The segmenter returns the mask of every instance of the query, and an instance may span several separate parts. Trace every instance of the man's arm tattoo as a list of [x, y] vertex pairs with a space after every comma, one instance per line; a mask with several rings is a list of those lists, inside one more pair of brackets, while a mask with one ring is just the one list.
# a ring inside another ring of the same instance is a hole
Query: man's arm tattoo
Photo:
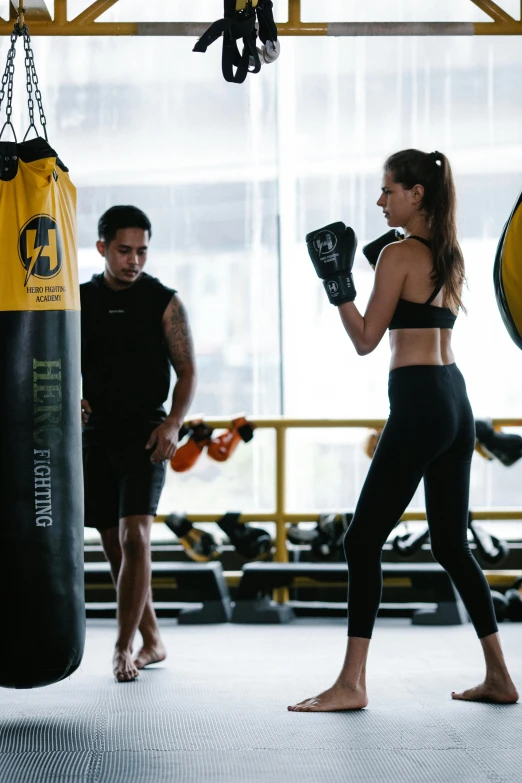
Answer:
[[184, 366], [189, 365], [193, 366], [195, 361], [193, 341], [186, 311], [180, 300], [175, 295], [172, 300], [172, 306], [170, 324], [166, 336], [166, 340], [170, 357], [175, 371], [178, 375]]

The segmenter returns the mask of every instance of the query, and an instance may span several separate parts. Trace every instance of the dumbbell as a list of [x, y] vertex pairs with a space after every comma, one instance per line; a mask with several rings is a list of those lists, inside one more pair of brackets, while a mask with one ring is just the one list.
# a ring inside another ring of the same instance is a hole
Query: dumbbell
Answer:
[[495, 590], [491, 590], [491, 595], [493, 603], [496, 619], [498, 623], [503, 622], [508, 614], [509, 607], [509, 603], [506, 597], [501, 593]]
[[514, 622], [522, 622], [522, 579], [518, 579], [515, 583], [514, 587], [506, 591], [505, 596], [508, 603], [507, 615], [510, 620]]
[[507, 542], [496, 537], [474, 522], [470, 512], [468, 525], [475, 543], [478, 559], [488, 565], [497, 565], [504, 561], [509, 554], [510, 550]]
[[424, 543], [428, 541], [430, 535], [428, 526], [424, 529], [416, 532], [410, 533], [400, 536], [396, 536], [391, 547], [397, 556], [407, 559], [414, 556], [421, 550]]
[[219, 551], [215, 540], [212, 535], [193, 526], [191, 522], [184, 513], [169, 513], [165, 519], [165, 524], [178, 538], [184, 548], [187, 555], [191, 560], [198, 562], [207, 562], [219, 558]]
[[217, 525], [223, 530], [238, 553], [247, 560], [264, 560], [270, 557], [272, 549], [272, 540], [270, 534], [265, 530], [240, 522], [241, 515], [240, 512], [228, 512], [217, 521]]

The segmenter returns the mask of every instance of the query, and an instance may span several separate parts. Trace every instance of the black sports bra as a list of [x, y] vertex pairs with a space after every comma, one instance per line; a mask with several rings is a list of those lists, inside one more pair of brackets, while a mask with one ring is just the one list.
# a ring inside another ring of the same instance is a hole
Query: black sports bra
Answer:
[[[449, 308], [437, 306], [431, 304], [442, 289], [442, 285], [436, 287], [429, 299], [424, 303], [416, 303], [401, 298], [398, 302], [397, 306], [389, 326], [389, 330], [408, 328], [447, 328], [452, 329], [455, 323], [457, 317]], [[430, 243], [422, 237], [412, 235], [408, 238], [415, 239], [421, 242], [430, 248]]]

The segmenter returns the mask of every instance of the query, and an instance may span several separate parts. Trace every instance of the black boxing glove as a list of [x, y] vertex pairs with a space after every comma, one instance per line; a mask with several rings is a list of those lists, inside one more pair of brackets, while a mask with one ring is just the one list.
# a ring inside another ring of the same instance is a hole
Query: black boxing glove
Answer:
[[306, 236], [307, 248], [317, 274], [321, 278], [331, 304], [338, 305], [353, 301], [356, 295], [351, 269], [352, 269], [357, 245], [357, 238], [352, 228], [348, 227], [342, 222], [336, 222], [318, 230], [311, 232]]
[[384, 234], [363, 247], [362, 252], [367, 259], [371, 266], [375, 269], [380, 253], [387, 245], [404, 239], [404, 236], [399, 230], [393, 229]]

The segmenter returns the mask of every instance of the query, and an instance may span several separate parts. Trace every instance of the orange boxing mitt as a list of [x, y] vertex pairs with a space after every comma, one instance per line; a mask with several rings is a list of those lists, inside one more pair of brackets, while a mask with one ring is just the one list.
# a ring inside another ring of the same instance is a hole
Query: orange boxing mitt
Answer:
[[187, 442], [178, 448], [176, 452], [170, 461], [171, 468], [176, 472], [185, 472], [194, 466], [204, 449], [209, 444], [213, 430], [206, 425], [201, 418], [190, 422], [190, 436]]
[[219, 462], [223, 462], [231, 457], [240, 441], [249, 442], [253, 437], [254, 425], [247, 421], [245, 417], [238, 417], [232, 421], [232, 427], [222, 434], [211, 440], [208, 450], [208, 456]]

